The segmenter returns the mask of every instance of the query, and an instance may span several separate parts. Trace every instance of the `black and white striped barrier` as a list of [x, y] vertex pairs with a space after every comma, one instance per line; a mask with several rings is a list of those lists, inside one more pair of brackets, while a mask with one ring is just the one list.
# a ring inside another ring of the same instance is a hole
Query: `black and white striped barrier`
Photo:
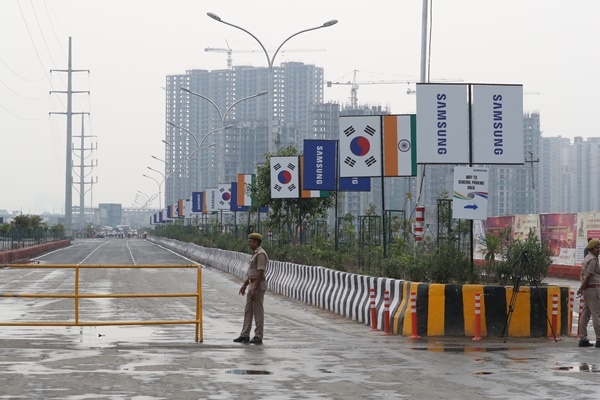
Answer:
[[[417, 338], [421, 336], [475, 336], [475, 293], [481, 293], [481, 336], [501, 336], [508, 306], [507, 301], [513, 288], [501, 286], [431, 284], [346, 273], [319, 266], [309, 266], [271, 260], [268, 265], [267, 276], [269, 290], [314, 306], [319, 307], [373, 327], [370, 306], [370, 289], [375, 288], [376, 329], [393, 333]], [[568, 309], [568, 287], [548, 287], [539, 288], [523, 287], [516, 303], [522, 317], [510, 324], [509, 336], [534, 337], [548, 335], [547, 324], [552, 296], [556, 293], [559, 297], [556, 334], [567, 334], [569, 326]], [[151, 237], [147, 239], [205, 265], [245, 279], [250, 254], [203, 247], [170, 239]], [[410, 292], [416, 292], [415, 315], [411, 313]], [[389, 312], [385, 310], [384, 291], [389, 291]], [[388, 320], [386, 325], [384, 314]]]

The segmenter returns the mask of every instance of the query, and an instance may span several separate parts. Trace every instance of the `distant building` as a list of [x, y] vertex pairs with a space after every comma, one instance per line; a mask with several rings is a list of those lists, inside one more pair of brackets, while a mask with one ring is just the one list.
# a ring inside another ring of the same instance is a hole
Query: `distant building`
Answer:
[[[240, 101], [245, 98], [253, 96], [269, 89], [269, 69], [264, 67], [237, 66], [230, 69], [213, 71], [194, 69], [180, 75], [171, 75], [166, 77], [166, 120], [182, 128], [167, 124], [165, 135], [167, 144], [165, 148], [165, 183], [164, 188], [165, 204], [171, 204], [179, 199], [188, 197], [190, 192], [216, 188], [218, 184], [236, 181], [238, 173], [254, 173], [256, 164], [265, 162], [265, 154], [276, 144], [269, 142], [268, 132], [269, 118], [273, 120], [274, 140], [279, 147], [294, 145], [301, 149], [302, 139], [328, 134], [321, 128], [331, 126], [333, 122], [323, 123], [323, 68], [296, 62], [287, 62], [273, 68], [273, 114], [270, 115], [268, 94]], [[196, 93], [206, 96], [211, 101], [183, 92], [180, 87], [186, 87]]]
[[122, 224], [122, 209], [121, 204], [107, 203], [100, 203], [98, 206], [98, 214], [99, 212], [98, 224], [102, 226], [108, 226], [115, 227]]
[[569, 155], [571, 143], [570, 138], [556, 137], [542, 137], [540, 141], [539, 168], [535, 170], [539, 173], [539, 188], [538, 192], [539, 204], [539, 213], [550, 213], [570, 210], [572, 201], [571, 190], [564, 190], [560, 188], [570, 188], [571, 182], [569, 162]]

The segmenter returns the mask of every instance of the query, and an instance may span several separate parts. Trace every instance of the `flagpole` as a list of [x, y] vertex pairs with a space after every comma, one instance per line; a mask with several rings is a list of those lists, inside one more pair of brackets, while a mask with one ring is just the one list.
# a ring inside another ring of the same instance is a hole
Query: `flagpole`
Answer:
[[302, 165], [301, 163], [300, 156], [297, 157], [297, 162], [300, 167], [298, 173], [299, 171], [298, 180], [299, 184], [298, 199], [298, 208], [299, 212], [298, 217], [299, 232], [299, 236], [300, 244], [303, 244], [303, 240], [302, 217], [302, 173], [300, 173], [302, 169]]
[[[387, 255], [386, 246], [386, 241], [387, 237], [386, 228], [385, 205], [385, 181], [383, 164], [384, 156], [384, 149], [383, 151], [384, 145], [380, 146], [381, 150], [381, 169], [380, 173], [381, 177], [381, 186], [382, 194], [381, 198], [382, 212], [382, 234], [383, 254], [384, 259]], [[380, 115], [380, 143], [382, 141], [383, 117]]]
[[339, 160], [339, 140], [336, 141], [335, 167], [336, 171], [335, 176], [336, 177], [335, 182], [335, 202], [334, 233], [334, 245], [335, 251], [338, 251], [338, 231], [339, 227], [338, 220], [338, 201], [339, 187], [339, 183], [340, 175], [339, 177], [340, 170], [338, 162]]
[[[422, 7], [422, 21], [421, 44], [420, 75], [420, 82], [424, 83], [428, 82], [427, 73], [427, 55], [428, 23], [429, 9], [428, 11], [429, 0], [423, 0]], [[423, 204], [423, 200], [422, 196], [425, 165], [417, 165], [416, 189], [417, 193], [416, 204], [415, 210], [418, 210]], [[420, 234], [424, 233], [422, 228], [423, 222], [418, 221], [415, 225], [421, 227]], [[416, 237], [417, 241], [421, 241], [422, 237]]]

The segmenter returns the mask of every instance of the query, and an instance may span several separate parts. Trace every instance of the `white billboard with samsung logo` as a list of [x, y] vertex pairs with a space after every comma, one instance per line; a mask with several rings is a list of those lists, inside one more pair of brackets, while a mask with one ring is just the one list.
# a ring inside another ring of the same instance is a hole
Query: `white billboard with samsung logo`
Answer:
[[417, 164], [453, 164], [468, 163], [469, 157], [468, 104], [468, 86], [464, 84], [417, 84]]
[[[523, 90], [521, 85], [453, 84], [417, 84], [417, 164], [524, 164], [523, 137]], [[471, 135], [469, 133], [469, 118], [472, 122]], [[472, 90], [469, 100], [469, 86]]]
[[472, 128], [473, 132], [472, 145], [473, 153], [472, 162], [478, 164], [524, 164], [523, 137], [523, 85], [473, 85], [472, 92]]

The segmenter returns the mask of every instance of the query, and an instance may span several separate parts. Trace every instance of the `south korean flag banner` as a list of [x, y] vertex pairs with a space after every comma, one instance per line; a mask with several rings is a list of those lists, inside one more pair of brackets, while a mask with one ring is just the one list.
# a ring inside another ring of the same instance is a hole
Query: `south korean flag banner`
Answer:
[[339, 138], [339, 153], [340, 177], [378, 177], [382, 175], [381, 126], [381, 116], [345, 116], [339, 118], [340, 133]]
[[231, 183], [227, 184], [218, 184], [218, 195], [217, 210], [230, 210], [231, 190]]
[[285, 157], [270, 157], [271, 192], [271, 198], [299, 198], [300, 194], [299, 187], [299, 158], [296, 156], [287, 156]]

